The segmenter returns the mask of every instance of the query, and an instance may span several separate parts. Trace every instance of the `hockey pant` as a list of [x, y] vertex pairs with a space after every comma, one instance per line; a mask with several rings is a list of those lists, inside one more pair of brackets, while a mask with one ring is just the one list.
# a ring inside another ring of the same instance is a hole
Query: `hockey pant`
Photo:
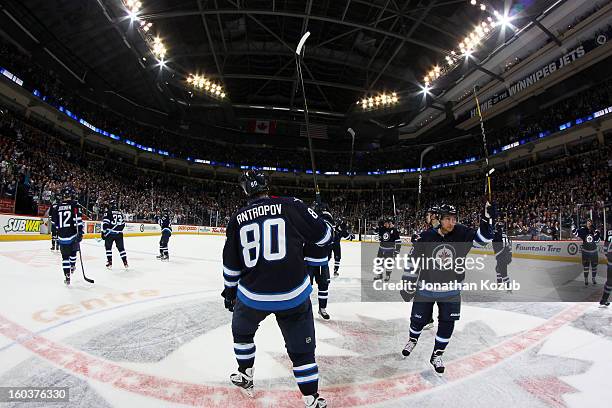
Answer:
[[310, 278], [311, 286], [315, 280], [317, 284], [318, 294], [318, 301], [320, 309], [325, 309], [327, 306], [328, 299], [330, 278], [330, 274], [328, 265], [308, 265], [307, 263], [306, 267]]
[[593, 278], [595, 278], [597, 274], [598, 260], [598, 255], [597, 250], [592, 251], [588, 251], [582, 250], [582, 257], [583, 273], [585, 281], [588, 280], [589, 269], [590, 267], [591, 273]]
[[448, 344], [452, 335], [456, 321], [460, 319], [461, 299], [460, 295], [456, 295], [443, 298], [435, 298], [424, 296], [417, 292], [412, 307], [409, 332], [410, 338], [417, 341], [421, 334], [425, 325], [432, 321], [434, 303], [438, 305], [438, 323], [437, 332], [435, 338], [434, 351], [439, 350], [444, 350]]
[[76, 241], [69, 244], [59, 244], [60, 250], [62, 257], [62, 266], [63, 272], [66, 277], [69, 277], [71, 272], [71, 268], [74, 268], [76, 265], [76, 255], [79, 245]]
[[127, 257], [124, 245], [124, 238], [122, 233], [117, 234], [109, 234], [104, 238], [107, 261], [112, 264], [112, 248], [114, 242], [116, 246], [121, 258], [124, 263], [127, 263]]
[[172, 234], [171, 232], [167, 230], [163, 230], [161, 236], [159, 243], [159, 245], [160, 255], [164, 256], [168, 256], [168, 244], [170, 237]]

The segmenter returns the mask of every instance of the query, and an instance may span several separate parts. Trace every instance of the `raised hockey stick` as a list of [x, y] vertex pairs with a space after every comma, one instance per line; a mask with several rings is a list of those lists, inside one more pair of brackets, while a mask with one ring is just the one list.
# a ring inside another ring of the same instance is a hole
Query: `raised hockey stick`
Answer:
[[476, 108], [478, 115], [480, 124], [483, 146], [485, 162], [485, 168], [486, 176], [484, 192], [488, 195], [488, 200], [491, 204], [492, 200], [491, 183], [491, 175], [495, 169], [489, 169], [489, 161], [487, 143], [486, 136], [482, 114], [477, 94], [477, 86], [475, 85], [473, 89], [476, 104]]
[[315, 199], [317, 203], [321, 203], [320, 191], [317, 180], [317, 173], [311, 136], [309, 126], [309, 118], [307, 101], [301, 65], [302, 65], [302, 50], [306, 41], [311, 34], [308, 30], [301, 38], [296, 48], [296, 56], [295, 57], [297, 73], [301, 84], [304, 104], [304, 115], [307, 137], [309, 148], [311, 163], [315, 192]]

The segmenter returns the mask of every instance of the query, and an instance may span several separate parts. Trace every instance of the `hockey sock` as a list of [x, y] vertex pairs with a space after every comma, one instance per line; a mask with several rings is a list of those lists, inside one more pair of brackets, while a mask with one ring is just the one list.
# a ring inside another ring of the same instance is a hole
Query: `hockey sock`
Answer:
[[234, 351], [235, 355], [240, 371], [244, 373], [247, 368], [251, 368], [254, 366], [256, 346], [252, 341], [250, 342], [234, 342]]
[[439, 321], [438, 328], [435, 339], [434, 351], [441, 350], [445, 350], [445, 349], [449, 342], [454, 329], [455, 321]]
[[107, 260], [109, 263], [112, 263], [112, 250], [106, 250], [106, 254]]
[[123, 262], [123, 263], [127, 263], [127, 258], [126, 251], [124, 250], [122, 251], [120, 251], [120, 256]]
[[589, 267], [587, 266], [583, 266], [583, 270], [584, 280], [587, 281], [588, 281], [589, 269]]
[[327, 307], [328, 297], [328, 290], [326, 287], [326, 290], [318, 290], [318, 299], [319, 307], [320, 309], [324, 309]]
[[70, 258], [70, 265], [73, 269], [75, 267], [76, 263], [76, 255], [71, 255]]
[[318, 367], [315, 361], [314, 352], [309, 353], [298, 354], [294, 353], [289, 353], [289, 356], [293, 363], [293, 372], [298, 386], [303, 395], [315, 395], [318, 391]]
[[62, 262], [62, 266], [63, 272], [65, 276], [70, 276], [71, 264], [69, 259], [63, 259]]
[[604, 286], [604, 290], [602, 296], [601, 302], [599, 303], [606, 303], [608, 300], [612, 291], [612, 282], [606, 282], [606, 284]]
[[409, 329], [410, 339], [414, 339], [418, 341], [419, 338], [422, 332], [425, 325], [422, 321], [411, 320], [410, 328]]
[[595, 279], [597, 275], [597, 266], [596, 264], [591, 266], [591, 271], [592, 279]]

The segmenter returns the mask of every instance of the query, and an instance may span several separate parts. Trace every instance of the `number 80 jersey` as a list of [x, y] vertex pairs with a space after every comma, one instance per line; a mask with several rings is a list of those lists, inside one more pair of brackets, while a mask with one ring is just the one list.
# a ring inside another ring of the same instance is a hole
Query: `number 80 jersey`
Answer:
[[304, 264], [303, 246], [306, 242], [324, 247], [333, 241], [333, 228], [301, 201], [294, 198], [262, 197], [251, 201], [233, 215], [227, 227], [225, 244], [223, 252], [223, 272], [225, 288], [237, 290], [237, 296], [240, 301], [249, 307], [260, 310], [273, 311], [287, 310], [299, 306], [308, 298], [312, 290]]

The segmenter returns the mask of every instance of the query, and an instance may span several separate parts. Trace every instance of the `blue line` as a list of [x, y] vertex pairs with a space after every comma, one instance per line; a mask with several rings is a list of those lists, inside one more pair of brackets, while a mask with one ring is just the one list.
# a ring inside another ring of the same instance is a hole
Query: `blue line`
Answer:
[[[201, 293], [212, 292], [216, 291], [211, 289], [212, 290], [206, 290], [170, 295], [137, 301], [130, 303], [118, 305], [110, 308], [96, 311], [70, 319], [32, 333], [33, 335], [25, 337], [22, 341], [31, 339], [35, 335], [40, 335], [56, 328], [78, 320], [99, 314], [119, 309], [125, 307], [169, 298], [184, 296]], [[0, 352], [20, 343], [14, 341], [0, 349]]]

